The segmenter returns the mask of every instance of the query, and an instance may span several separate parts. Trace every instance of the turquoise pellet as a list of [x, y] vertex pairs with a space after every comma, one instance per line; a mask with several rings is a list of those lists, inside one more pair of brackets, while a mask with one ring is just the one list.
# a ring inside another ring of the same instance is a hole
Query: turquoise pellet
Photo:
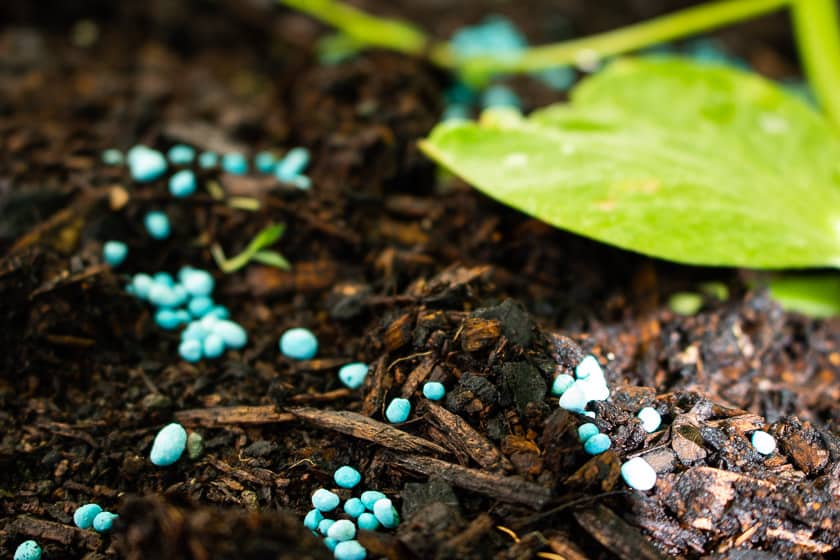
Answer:
[[592, 437], [598, 434], [599, 430], [597, 426], [593, 423], [585, 423], [578, 427], [578, 438], [581, 443], [584, 443]]
[[165, 213], [158, 211], [153, 211], [146, 214], [144, 218], [144, 225], [149, 235], [156, 240], [162, 240], [168, 238], [171, 232], [171, 227], [169, 219]]
[[311, 499], [312, 505], [314, 507], [322, 512], [328, 512], [334, 510], [339, 505], [340, 501], [339, 496], [332, 492], [323, 488], [316, 490]]
[[306, 175], [301, 174], [295, 176], [288, 181], [295, 187], [300, 190], [310, 190], [312, 183], [311, 178]]
[[313, 531], [317, 530], [320, 523], [324, 518], [321, 512], [317, 509], [311, 509], [306, 515], [303, 523], [305, 527]]
[[107, 149], [102, 152], [101, 159], [103, 163], [107, 165], [112, 166], [120, 165], [124, 163], [124, 157], [120, 150], [114, 149]]
[[157, 466], [168, 466], [174, 464], [181, 456], [185, 450], [187, 438], [187, 434], [184, 428], [178, 423], [170, 423], [159, 431], [154, 440], [150, 454], [150, 459], [153, 464]]
[[350, 489], [358, 485], [361, 480], [361, 475], [357, 470], [350, 466], [344, 465], [337, 469], [334, 474], [334, 479], [338, 487]]
[[411, 403], [406, 399], [400, 398], [396, 398], [391, 401], [386, 409], [385, 414], [388, 421], [395, 424], [405, 422], [409, 417], [411, 410]]
[[171, 195], [178, 198], [188, 197], [196, 192], [196, 179], [193, 170], [185, 169], [175, 173], [170, 177], [169, 184], [169, 190]]
[[200, 321], [191, 321], [181, 333], [181, 340], [192, 340], [203, 341], [210, 333], [210, 329], [202, 325]]
[[129, 151], [128, 158], [129, 169], [133, 179], [138, 182], [149, 182], [159, 178], [167, 171], [167, 163], [165, 157], [160, 152], [148, 148], [144, 146], [136, 146]]
[[575, 380], [571, 375], [565, 374], [559, 374], [553, 381], [551, 390], [553, 395], [557, 396], [561, 396], [573, 385]]
[[390, 499], [385, 498], [377, 501], [374, 505], [373, 512], [378, 522], [384, 527], [389, 529], [394, 528], [399, 524], [400, 520], [399, 516]]
[[220, 337], [224, 342], [225, 346], [230, 348], [239, 349], [245, 346], [248, 339], [246, 331], [238, 324], [232, 321], [224, 319], [218, 319], [212, 326], [211, 331]]
[[170, 162], [177, 165], [188, 165], [192, 163], [196, 154], [195, 149], [190, 146], [183, 144], [177, 144], [168, 149], [167, 156]]
[[297, 147], [290, 150], [277, 164], [275, 170], [275, 175], [279, 181], [290, 182], [293, 178], [302, 174], [309, 162], [310, 154], [306, 148], [301, 147]]
[[338, 374], [339, 379], [347, 388], [356, 389], [363, 384], [367, 376], [369, 368], [367, 364], [359, 362], [355, 362], [344, 365], [340, 368]]
[[218, 166], [219, 158], [217, 153], [211, 151], [207, 151], [200, 154], [198, 161], [199, 167], [203, 169], [209, 169]]
[[219, 357], [225, 352], [225, 342], [217, 333], [210, 333], [204, 339], [202, 343], [202, 352], [205, 358], [214, 359]]
[[355, 519], [365, 512], [365, 507], [359, 498], [354, 497], [347, 500], [343, 507], [344, 511], [351, 517]]
[[169, 287], [173, 287], [176, 285], [175, 280], [171, 274], [167, 272], [162, 271], [154, 274], [153, 279], [155, 282]]
[[182, 284], [188, 293], [192, 296], [209, 296], [213, 291], [215, 287], [215, 281], [212, 275], [207, 271], [196, 269], [192, 269], [183, 275]]
[[203, 355], [203, 344], [201, 340], [191, 338], [182, 341], [179, 345], [178, 352], [182, 359], [188, 362], [193, 363], [200, 361]]
[[575, 372], [577, 379], [585, 379], [593, 375], [597, 376], [603, 379], [604, 377], [603, 370], [595, 357], [591, 355], [587, 355], [576, 367]]
[[196, 318], [200, 318], [206, 315], [215, 305], [213, 299], [207, 296], [196, 296], [191, 298], [187, 305], [187, 309], [192, 316]]
[[469, 120], [470, 116], [470, 107], [467, 105], [459, 103], [451, 103], [446, 106], [444, 112], [441, 117], [441, 121], [458, 121]]
[[385, 494], [381, 492], [372, 490], [362, 492], [360, 499], [365, 507], [368, 511], [373, 511], [373, 507], [375, 503], [381, 499], [388, 498]]
[[73, 519], [76, 526], [82, 529], [90, 529], [96, 516], [102, 512], [102, 508], [97, 504], [93, 503], [89, 503], [81, 506], [74, 511]]
[[224, 306], [220, 305], [215, 305], [205, 316], [209, 316], [218, 319], [227, 319], [230, 317], [230, 313], [228, 309]]
[[137, 273], [132, 279], [131, 286], [134, 291], [134, 295], [139, 298], [144, 299], [148, 298], [150, 289], [155, 283], [154, 279], [146, 273]]
[[364, 530], [371, 531], [376, 531], [381, 526], [376, 518], [372, 513], [365, 512], [360, 514], [357, 520], [357, 524], [359, 528]]
[[111, 512], [103, 511], [94, 518], [92, 526], [95, 531], [102, 533], [109, 532], [112, 528], [114, 521], [120, 516]]
[[446, 390], [443, 384], [435, 381], [431, 381], [424, 384], [422, 392], [424, 396], [428, 399], [434, 401], [439, 401], [445, 397]]
[[335, 522], [335, 520], [329, 519], [323, 519], [318, 526], [318, 530], [323, 536], [327, 536], [330, 528]]
[[610, 448], [612, 442], [608, 435], [602, 433], [598, 433], [587, 439], [584, 444], [584, 450], [591, 455], [598, 455], [606, 451]]
[[341, 542], [342, 541], [347, 541], [353, 539], [356, 535], [356, 528], [353, 522], [345, 519], [335, 521], [327, 531], [327, 536]]
[[646, 491], [652, 489], [655, 485], [657, 478], [657, 474], [650, 464], [641, 457], [636, 457], [629, 460], [622, 465], [620, 470], [622, 478], [628, 486], [637, 490]]
[[643, 407], [636, 416], [641, 422], [643, 429], [649, 433], [655, 432], [660, 426], [662, 421], [661, 416], [657, 410], [651, 407]]
[[593, 375], [585, 379], [580, 379], [575, 382], [583, 391], [587, 401], [601, 401], [605, 400], [609, 397], [610, 392], [606, 382], [603, 378]]
[[280, 350], [283, 355], [291, 359], [300, 360], [308, 360], [314, 357], [317, 353], [318, 347], [318, 343], [317, 339], [313, 333], [307, 329], [303, 328], [292, 328], [283, 333], [279, 341]]
[[155, 312], [155, 323], [161, 328], [165, 330], [173, 330], [179, 327], [184, 322], [183, 317], [174, 310], [167, 308], [162, 308]]
[[559, 400], [559, 406], [564, 409], [574, 412], [583, 412], [588, 402], [589, 402], [582, 386], [579, 381], [576, 381], [563, 393]]
[[255, 155], [254, 163], [257, 170], [262, 173], [269, 173], [273, 171], [278, 159], [275, 154], [269, 151], [263, 151]]
[[511, 108], [520, 109], [522, 105], [520, 98], [514, 91], [507, 87], [502, 85], [495, 85], [490, 87], [482, 93], [481, 102], [482, 108], [511, 107]]
[[326, 537], [323, 541], [324, 545], [331, 551], [334, 551], [338, 543], [336, 540], [328, 537]]
[[349, 541], [338, 542], [335, 548], [334, 553], [335, 560], [365, 560], [367, 556], [366, 550], [357, 540], [347, 540]]
[[20, 544], [16, 549], [14, 555], [13, 560], [40, 560], [42, 555], [41, 547], [33, 540], [27, 540]]
[[776, 441], [774, 437], [765, 431], [757, 430], [751, 435], [751, 442], [756, 451], [764, 455], [770, 455], [776, 450]]
[[125, 261], [128, 253], [128, 248], [125, 243], [118, 241], [111, 240], [106, 242], [103, 246], [103, 260], [110, 266], [117, 267]]
[[248, 164], [247, 160], [243, 154], [234, 152], [225, 154], [222, 158], [222, 167], [225, 172], [236, 175], [245, 175], [248, 171]]

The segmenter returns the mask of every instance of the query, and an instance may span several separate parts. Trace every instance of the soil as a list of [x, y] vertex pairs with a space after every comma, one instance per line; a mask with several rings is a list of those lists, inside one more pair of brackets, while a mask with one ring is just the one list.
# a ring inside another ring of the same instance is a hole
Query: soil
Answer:
[[[313, 46], [325, 30], [306, 18], [259, 0], [195, 2], [16, 2], [0, 5], [0, 387], [0, 556], [9, 557], [22, 539], [38, 539], [48, 558], [330, 558], [329, 552], [300, 525], [314, 489], [331, 486], [334, 468], [349, 463], [363, 472], [363, 485], [391, 495], [404, 517], [398, 530], [359, 535], [371, 558], [715, 558], [838, 557], [840, 533], [840, 322], [813, 320], [781, 311], [745, 272], [682, 267], [621, 251], [558, 231], [496, 203], [435, 170], [415, 145], [438, 121], [448, 77], [418, 60], [376, 51], [333, 66], [318, 65]], [[141, 142], [163, 149], [182, 141], [202, 149], [255, 151], [303, 144], [312, 150], [312, 191], [299, 193], [260, 178], [202, 172], [202, 183], [216, 181], [229, 195], [258, 199], [260, 210], [247, 212], [207, 193], [172, 201], [163, 181], [135, 185], [123, 168], [100, 164], [102, 150]], [[192, 365], [177, 358], [178, 334], [158, 330], [147, 307], [123, 290], [130, 273], [176, 269], [186, 264], [216, 271], [218, 298], [250, 334], [247, 348]], [[442, 37], [490, 12], [506, 13], [536, 42], [616, 27], [691, 3], [656, 1], [625, 2], [521, 2], [364, 2], [365, 9], [412, 19]], [[613, 449], [591, 459], [575, 438], [579, 418], [558, 408], [547, 390], [555, 374], [569, 371], [588, 352], [605, 364], [613, 398], [596, 406], [598, 426], [613, 437]], [[721, 34], [727, 45], [773, 79], [797, 74], [785, 18], [769, 17]], [[254, 264], [229, 276], [217, 271], [209, 250], [214, 242], [235, 255], [258, 231], [274, 221], [289, 225], [278, 247], [294, 266], [290, 273]], [[203, 437], [204, 453], [163, 470], [150, 464], [147, 453], [159, 427], [175, 419]], [[291, 326], [307, 326], [318, 335], [321, 350], [314, 360], [294, 363], [278, 354], [277, 337]], [[713, 280], [729, 288], [725, 300], [708, 295], [699, 314], [685, 318], [668, 309], [668, 295]], [[102, 535], [74, 528], [71, 515], [78, 505], [93, 501], [121, 514], [112, 534]], [[642, 455], [661, 473], [656, 489], [646, 493], [627, 490], [617, 472], [622, 461]], [[174, 236], [151, 244], [142, 230], [142, 215], [156, 207], [172, 216]], [[356, 359], [373, 365], [364, 387], [352, 392], [338, 382], [337, 367]], [[394, 428], [383, 422], [383, 407], [394, 396], [410, 397], [416, 408], [409, 422]], [[527, 78], [513, 80], [529, 109], [563, 98]], [[115, 271], [100, 262], [105, 239], [124, 239], [131, 249], [128, 262]], [[749, 445], [748, 434], [761, 426], [779, 438], [780, 452], [765, 458]], [[648, 436], [634, 416], [643, 405], [661, 411], [667, 428]], [[84, 47], [70, 30], [85, 17], [97, 21], [99, 39]], [[425, 379], [444, 381], [450, 393], [437, 405], [419, 397]]]

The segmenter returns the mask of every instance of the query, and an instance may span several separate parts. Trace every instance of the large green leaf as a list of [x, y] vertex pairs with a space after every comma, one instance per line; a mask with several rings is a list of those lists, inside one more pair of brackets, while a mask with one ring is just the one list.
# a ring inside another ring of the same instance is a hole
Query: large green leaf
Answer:
[[738, 70], [675, 59], [622, 59], [585, 81], [574, 91], [571, 103], [547, 107], [526, 119], [496, 118], [440, 124], [421, 145], [425, 153], [490, 196], [553, 225], [630, 250], [683, 263], [768, 268], [840, 266], [840, 141], [833, 128], [807, 105], [761, 77]]

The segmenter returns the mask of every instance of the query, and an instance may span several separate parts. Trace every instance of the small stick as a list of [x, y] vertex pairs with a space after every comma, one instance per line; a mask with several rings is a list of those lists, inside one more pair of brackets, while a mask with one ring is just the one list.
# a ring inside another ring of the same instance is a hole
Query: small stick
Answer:
[[447, 456], [448, 451], [434, 443], [363, 415], [353, 412], [324, 410], [302, 407], [288, 409], [292, 414], [298, 418], [321, 428], [332, 430], [377, 444], [395, 450], [407, 452], [424, 453], [431, 452]]
[[274, 405], [263, 405], [259, 406], [238, 406], [183, 410], [175, 413], [175, 418], [178, 422], [187, 426], [198, 426], [212, 427], [236, 424], [256, 425], [288, 422], [296, 419], [295, 414], [276, 412]]
[[551, 494], [551, 489], [527, 481], [515, 476], [503, 476], [461, 466], [437, 459], [429, 457], [415, 455], [400, 455], [389, 454], [387, 460], [393, 465], [399, 467], [431, 477], [438, 477], [455, 486], [490, 497], [502, 502], [524, 505], [536, 510], [540, 509], [549, 501]]
[[101, 538], [95, 532], [80, 529], [67, 524], [43, 520], [27, 516], [19, 516], [6, 528], [6, 533], [14, 533], [28, 536], [38, 540], [54, 541], [66, 546], [78, 543], [90, 550], [98, 550], [102, 543]]

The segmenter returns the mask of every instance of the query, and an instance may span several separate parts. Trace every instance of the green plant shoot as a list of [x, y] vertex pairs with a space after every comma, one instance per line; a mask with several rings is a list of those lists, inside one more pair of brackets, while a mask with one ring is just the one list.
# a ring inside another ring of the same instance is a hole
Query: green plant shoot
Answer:
[[232, 273], [244, 267], [252, 260], [284, 270], [291, 270], [291, 264], [278, 252], [267, 249], [281, 238], [285, 231], [285, 224], [274, 224], [265, 228], [258, 233], [240, 254], [230, 258], [226, 258], [224, 252], [218, 244], [214, 244], [211, 248], [211, 252], [219, 268], [226, 273]]

